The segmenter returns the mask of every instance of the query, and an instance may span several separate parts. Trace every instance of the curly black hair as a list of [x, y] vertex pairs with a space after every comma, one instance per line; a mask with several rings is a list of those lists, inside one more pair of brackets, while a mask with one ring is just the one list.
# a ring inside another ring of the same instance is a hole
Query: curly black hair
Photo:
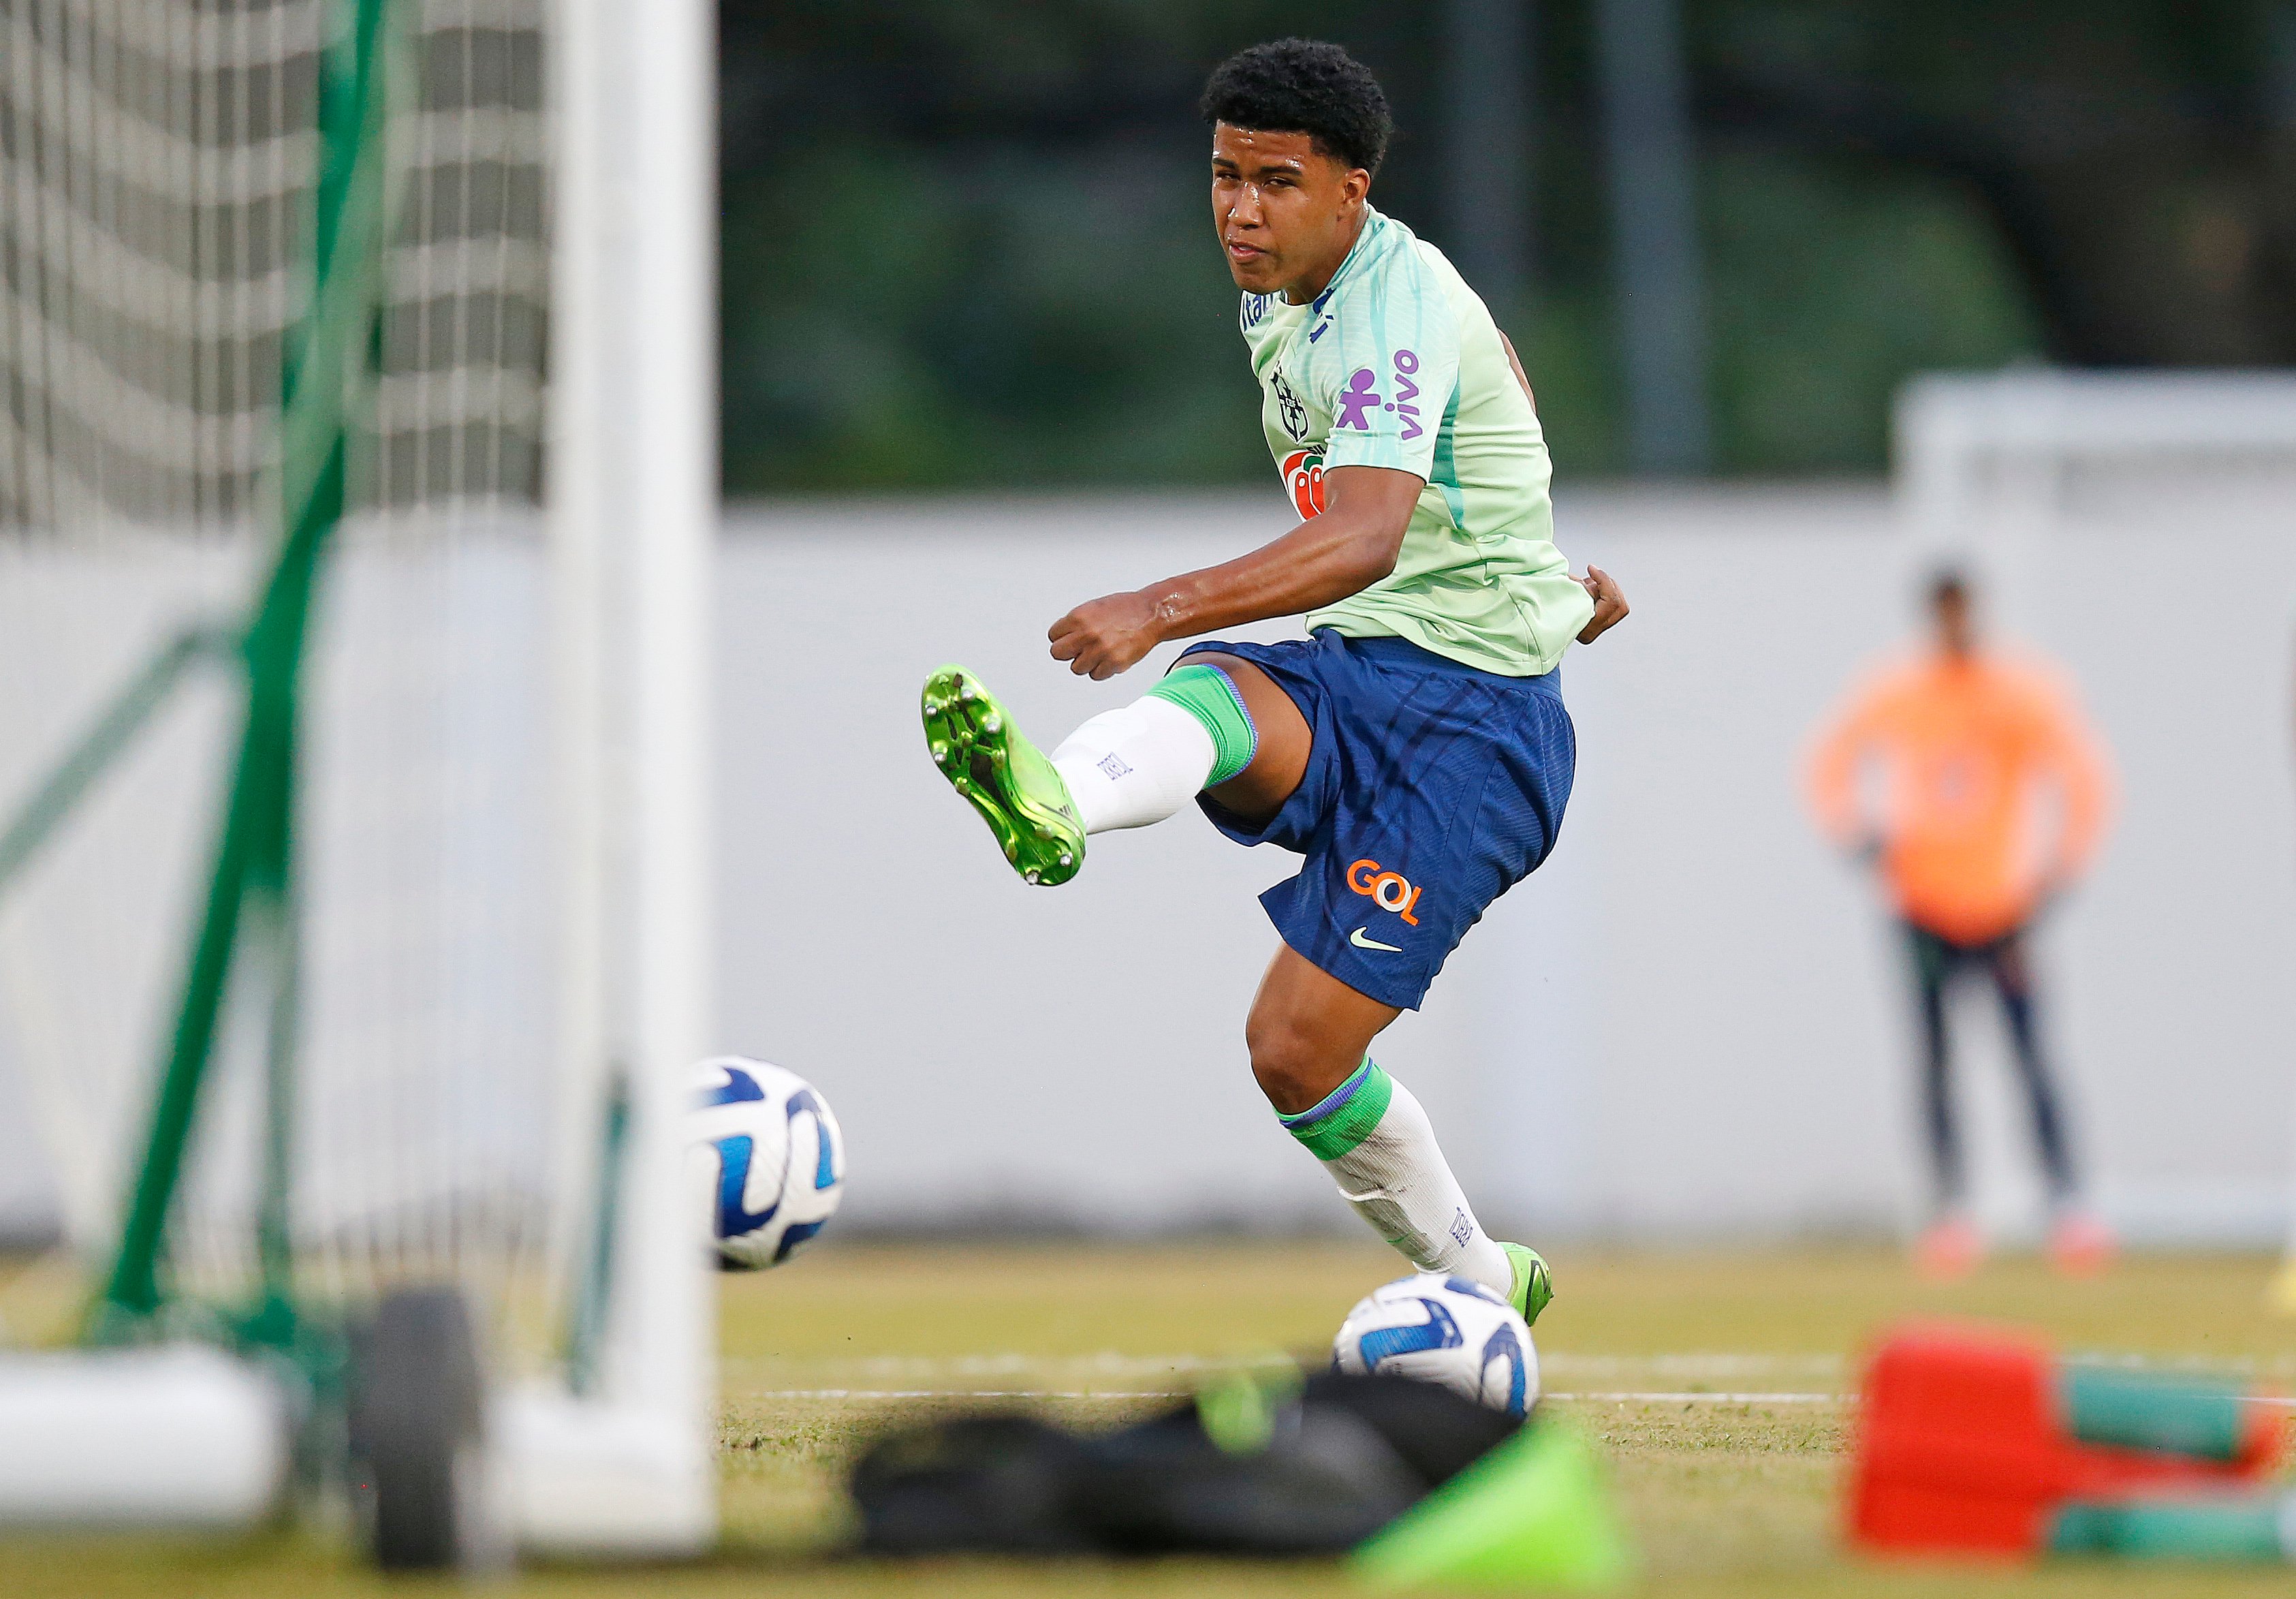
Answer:
[[1199, 107], [1206, 120], [1258, 131], [1304, 133], [1319, 152], [1375, 175], [1394, 128], [1388, 101], [1374, 76], [1337, 44], [1291, 37], [1250, 46], [1223, 62], [1209, 78]]

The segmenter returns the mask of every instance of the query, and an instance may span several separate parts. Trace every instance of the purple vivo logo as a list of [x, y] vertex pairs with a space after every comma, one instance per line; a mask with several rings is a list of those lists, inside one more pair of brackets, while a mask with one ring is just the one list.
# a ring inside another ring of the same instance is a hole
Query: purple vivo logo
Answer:
[[1368, 411], [1381, 403], [1373, 370], [1362, 367], [1352, 374], [1347, 391], [1341, 394], [1339, 412], [1334, 424], [1336, 428], [1369, 431]]

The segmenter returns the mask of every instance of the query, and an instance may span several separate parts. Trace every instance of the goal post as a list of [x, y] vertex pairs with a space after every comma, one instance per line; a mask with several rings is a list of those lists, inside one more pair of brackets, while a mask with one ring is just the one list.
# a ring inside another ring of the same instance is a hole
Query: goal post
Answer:
[[2296, 375], [2263, 371], [2129, 372], [2034, 368], [1985, 375], [1931, 374], [1914, 378], [1899, 394], [1894, 413], [1893, 469], [1898, 501], [1916, 538], [1934, 548], [1996, 548], [2087, 524], [2175, 523], [2196, 515], [2270, 515], [2296, 483]]
[[[291, 1415], [336, 1414], [374, 1447], [391, 1417], [358, 1395], [342, 1333], [403, 1287], [430, 1294], [398, 1320], [420, 1348], [485, 1354], [483, 1514], [536, 1552], [657, 1557], [700, 1551], [715, 1535], [712, 1284], [683, 1200], [680, 1112], [690, 1064], [711, 1052], [707, 696], [716, 494], [711, 12], [693, 0], [0, 0], [0, 1068], [24, 1080], [62, 1184], [68, 1240], [97, 1283], [87, 1354], [0, 1359], [0, 1449], [74, 1453], [42, 1489], [0, 1473], [0, 1520], [226, 1522], [346, 1485], [259, 1441]], [[119, 1422], [173, 1382], [166, 1450]], [[242, 1464], [226, 1493], [192, 1465], [210, 1445]], [[475, 1344], [437, 1290], [448, 1283], [476, 1311]]]
[[[564, 1103], [580, 1117], [562, 1191], [586, 1194], [594, 1232], [562, 1275], [595, 1318], [575, 1386], [539, 1384], [515, 1396], [508, 1430], [517, 1521], [529, 1543], [562, 1552], [642, 1554], [700, 1550], [715, 1533], [713, 1294], [679, 1213], [682, 1116], [688, 1069], [710, 1046], [708, 574], [717, 519], [714, 334], [714, 11], [699, 0], [561, 0], [555, 77], [560, 116], [552, 424], [555, 717], [567, 795], [559, 826], [566, 939], [559, 978]], [[593, 624], [611, 606], [626, 609], [624, 629]], [[607, 1136], [611, 1109], [627, 1103], [627, 1125]]]

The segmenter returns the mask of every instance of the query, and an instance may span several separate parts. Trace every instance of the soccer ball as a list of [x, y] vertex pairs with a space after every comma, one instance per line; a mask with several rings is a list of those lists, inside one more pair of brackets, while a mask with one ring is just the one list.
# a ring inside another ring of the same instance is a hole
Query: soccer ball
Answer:
[[692, 1111], [689, 1165], [719, 1262], [726, 1269], [760, 1269], [778, 1265], [820, 1232], [840, 1201], [845, 1166], [842, 1136], [833, 1114], [817, 1091], [791, 1071], [763, 1061], [731, 1056], [708, 1059], [696, 1068]]
[[1524, 1417], [1539, 1393], [1538, 1358], [1528, 1324], [1500, 1294], [1467, 1278], [1429, 1273], [1406, 1277], [1377, 1289], [1355, 1306], [1334, 1341], [1333, 1370], [1352, 1373], [1382, 1372], [1437, 1383], [1485, 1405], [1517, 1418]]

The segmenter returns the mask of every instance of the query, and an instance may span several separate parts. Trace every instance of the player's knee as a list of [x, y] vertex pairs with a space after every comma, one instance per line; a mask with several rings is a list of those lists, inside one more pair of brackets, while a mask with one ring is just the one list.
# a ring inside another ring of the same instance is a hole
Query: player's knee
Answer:
[[1329, 1090], [1324, 1079], [1330, 1076], [1329, 1051], [1312, 1031], [1289, 1018], [1263, 1016], [1255, 1012], [1246, 1024], [1246, 1041], [1254, 1078], [1271, 1104], [1281, 1113], [1295, 1114], [1314, 1105]]

